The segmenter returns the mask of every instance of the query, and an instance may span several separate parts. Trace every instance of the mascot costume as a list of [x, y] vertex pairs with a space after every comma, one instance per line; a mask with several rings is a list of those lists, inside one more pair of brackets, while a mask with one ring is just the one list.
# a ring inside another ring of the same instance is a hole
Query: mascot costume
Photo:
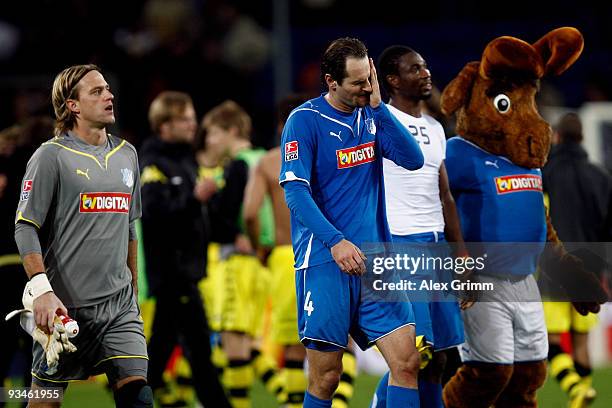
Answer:
[[462, 366], [444, 388], [443, 397], [447, 408], [537, 407], [536, 392], [546, 379], [547, 335], [537, 284], [533, 276], [544, 244], [548, 241], [554, 255], [549, 265], [560, 285], [571, 299], [576, 299], [576, 290], [588, 290], [589, 298], [573, 302], [574, 307], [582, 314], [599, 311], [599, 305], [608, 299], [595, 275], [585, 269], [580, 260], [567, 252], [559, 241], [545, 212], [540, 168], [545, 164], [551, 141], [551, 127], [538, 113], [535, 100], [539, 80], [545, 76], [561, 74], [577, 60], [582, 51], [584, 43], [580, 31], [570, 27], [563, 27], [550, 32], [533, 44], [508, 36], [496, 38], [487, 45], [480, 61], [469, 62], [442, 93], [441, 110], [447, 115], [456, 114], [458, 136], [450, 139], [447, 145], [446, 164], [451, 190], [456, 201], [466, 242], [507, 243], [528, 243], [530, 250], [520, 252], [522, 256], [502, 256], [494, 269], [482, 274], [476, 270], [475, 279], [494, 284], [494, 291], [480, 293], [479, 301], [463, 313], [467, 341], [461, 348]]

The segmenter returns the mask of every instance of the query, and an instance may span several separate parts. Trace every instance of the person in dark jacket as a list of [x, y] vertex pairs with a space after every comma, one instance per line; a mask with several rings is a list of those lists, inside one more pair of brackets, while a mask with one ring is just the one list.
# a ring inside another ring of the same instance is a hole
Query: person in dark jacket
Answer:
[[[587, 153], [581, 145], [583, 139], [582, 126], [579, 116], [575, 113], [568, 113], [562, 116], [555, 129], [554, 142], [547, 165], [543, 169], [543, 186], [548, 198], [548, 206], [552, 222], [561, 240], [567, 243], [601, 242], [609, 241], [612, 236], [610, 204], [612, 204], [612, 179], [606, 170], [590, 162]], [[597, 316], [591, 313], [586, 316], [581, 316], [574, 310], [569, 302], [545, 302], [544, 307], [549, 339], [549, 361], [552, 376], [558, 380], [561, 387], [568, 395], [570, 400], [570, 407], [584, 407], [591, 403], [597, 394], [592, 387], [591, 370], [588, 348], [588, 335], [590, 330], [597, 322]], [[561, 350], [561, 333], [570, 331], [572, 336], [572, 356]], [[588, 259], [583, 259], [587, 267], [592, 266]]]
[[198, 167], [192, 145], [197, 128], [196, 116], [191, 98], [185, 93], [166, 91], [156, 97], [149, 108], [149, 121], [155, 136], [144, 141], [140, 153], [143, 212], [142, 221], [145, 256], [150, 294], [156, 297], [156, 309], [149, 346], [149, 383], [153, 389], [161, 390], [164, 385], [162, 376], [170, 354], [179, 340], [191, 368], [196, 392], [199, 400], [206, 407], [230, 407], [211, 360], [210, 334], [203, 304], [197, 284], [204, 276], [206, 268], [206, 250], [208, 243], [208, 221], [202, 197], [195, 192]]
[[[45, 115], [35, 115], [20, 123], [0, 131], [0, 276], [2, 276], [4, 292], [0, 300], [0, 317], [3, 317], [21, 303], [21, 296], [28, 277], [24, 276], [22, 263], [14, 237], [14, 221], [16, 209], [15, 199], [20, 196], [23, 178], [28, 160], [41, 143], [45, 141], [53, 131], [53, 121]], [[13, 334], [4, 338], [3, 351], [0, 355], [0, 385], [11, 375], [21, 377], [24, 384], [30, 384], [32, 380], [31, 376], [32, 356], [31, 350], [32, 344], [32, 337], [19, 327], [19, 319], [0, 322], [0, 331]], [[19, 353], [25, 358], [24, 364], [17, 366], [15, 372], [10, 373], [11, 365]], [[0, 402], [0, 407], [5, 407], [5, 402]]]

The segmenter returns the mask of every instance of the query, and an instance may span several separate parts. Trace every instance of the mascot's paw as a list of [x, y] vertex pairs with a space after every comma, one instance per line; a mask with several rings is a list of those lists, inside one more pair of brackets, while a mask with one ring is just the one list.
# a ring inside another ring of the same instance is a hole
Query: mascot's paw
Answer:
[[588, 315], [589, 313], [593, 313], [595, 314], [599, 312], [601, 308], [600, 303], [590, 302], [572, 302], [572, 304], [575, 310], [580, 314], [584, 316]]
[[584, 263], [577, 257], [571, 254], [567, 253], [560, 258], [556, 275], [559, 281], [578, 313], [585, 315], [589, 313], [597, 313], [600, 309], [599, 305], [608, 301], [608, 294], [603, 287], [600, 281], [594, 273], [584, 267]]

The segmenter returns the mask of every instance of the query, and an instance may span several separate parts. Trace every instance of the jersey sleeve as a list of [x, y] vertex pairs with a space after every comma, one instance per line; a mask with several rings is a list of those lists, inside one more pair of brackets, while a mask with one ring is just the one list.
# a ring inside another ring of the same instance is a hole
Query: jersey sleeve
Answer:
[[134, 149], [134, 154], [133, 158], [134, 162], [133, 168], [134, 178], [134, 183], [132, 189], [132, 198], [130, 206], [129, 217], [130, 224], [142, 216], [141, 186], [140, 179], [140, 173], [138, 161], [138, 157]]
[[52, 146], [47, 145], [43, 145], [35, 152], [28, 162], [25, 174], [23, 178], [15, 222], [27, 222], [35, 226], [40, 229], [45, 221], [48, 212], [53, 202], [59, 180], [56, 149]]
[[311, 117], [308, 112], [298, 112], [294, 111], [287, 121], [283, 129], [281, 140], [281, 169], [279, 179], [281, 185], [290, 181], [300, 181], [304, 182], [310, 186], [310, 181], [312, 173], [312, 168], [316, 151], [315, 134], [314, 124], [310, 119]]

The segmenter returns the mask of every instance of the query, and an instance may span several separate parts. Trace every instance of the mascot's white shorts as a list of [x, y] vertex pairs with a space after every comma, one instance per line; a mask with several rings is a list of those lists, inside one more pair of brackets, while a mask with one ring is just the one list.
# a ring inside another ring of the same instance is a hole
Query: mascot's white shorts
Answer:
[[460, 348], [461, 357], [463, 362], [483, 362], [503, 364], [511, 364], [518, 362], [538, 361], [546, 359], [548, 354], [548, 340], [542, 303], [536, 281], [532, 275], [524, 276], [498, 277], [479, 275], [478, 281], [484, 283], [493, 283], [493, 290], [482, 291], [478, 301], [470, 308], [462, 312], [465, 332], [465, 342]]

